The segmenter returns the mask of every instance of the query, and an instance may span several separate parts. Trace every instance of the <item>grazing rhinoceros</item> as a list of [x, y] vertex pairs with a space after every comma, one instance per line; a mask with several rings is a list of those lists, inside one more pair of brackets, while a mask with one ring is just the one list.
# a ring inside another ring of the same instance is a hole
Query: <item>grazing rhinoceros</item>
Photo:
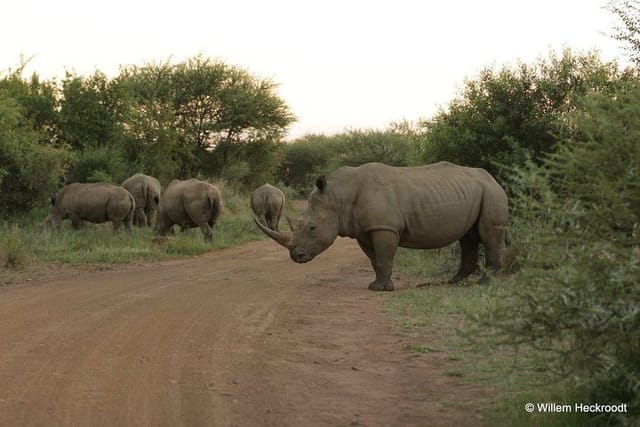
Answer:
[[259, 220], [270, 229], [278, 231], [278, 225], [285, 202], [285, 196], [283, 192], [276, 187], [267, 183], [253, 191], [251, 195], [251, 205], [252, 209]]
[[56, 195], [50, 198], [51, 204], [49, 214], [45, 221], [48, 226], [58, 227], [64, 219], [70, 219], [74, 229], [78, 229], [84, 220], [95, 223], [112, 222], [114, 232], [118, 230], [124, 221], [126, 231], [130, 232], [135, 209], [135, 202], [133, 196], [125, 189], [119, 186], [105, 183], [72, 183], [59, 190]]
[[185, 181], [173, 180], [166, 188], [161, 197], [158, 207], [158, 215], [157, 230], [160, 235], [165, 235], [172, 230], [173, 225], [177, 224], [184, 230], [190, 228], [199, 227], [202, 231], [205, 241], [212, 241], [212, 228], [215, 224], [222, 210], [222, 199], [219, 191], [213, 184], [195, 179], [190, 179]]
[[460, 166], [445, 162], [420, 167], [393, 167], [378, 163], [365, 164], [358, 167], [342, 167], [332, 172], [326, 179], [323, 175], [316, 180], [316, 187], [309, 197], [307, 210], [297, 225], [292, 223], [292, 232], [277, 232], [266, 227], [256, 220], [257, 225], [268, 235], [290, 250], [290, 258], [297, 263], [308, 262], [329, 247], [339, 235], [355, 238], [366, 255], [370, 258], [376, 277], [368, 289], [379, 291], [390, 291], [394, 289], [391, 277], [393, 261], [398, 246], [419, 249], [440, 248], [458, 240], [461, 247], [461, 267], [451, 281], [462, 280], [477, 269], [479, 243], [483, 243], [486, 253], [486, 267], [495, 271], [501, 267], [500, 250], [508, 219], [508, 201], [504, 190], [486, 170]]
[[147, 226], [154, 227], [157, 219], [157, 209], [161, 193], [161, 187], [160, 183], [156, 178], [138, 173], [123, 181], [122, 186], [133, 195], [136, 205], [134, 220], [136, 225], [142, 227]]

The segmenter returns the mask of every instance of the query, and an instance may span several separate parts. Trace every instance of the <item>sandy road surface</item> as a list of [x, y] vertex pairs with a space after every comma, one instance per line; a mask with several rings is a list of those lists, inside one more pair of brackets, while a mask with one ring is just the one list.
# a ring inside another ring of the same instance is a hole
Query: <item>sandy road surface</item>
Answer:
[[[386, 295], [366, 290], [373, 272], [354, 241], [340, 238], [333, 247], [309, 264], [297, 265], [288, 260], [288, 253], [271, 241], [262, 241], [185, 260], [137, 265], [115, 270], [46, 278], [29, 284], [0, 287], [0, 426], [421, 426], [478, 425], [477, 416], [456, 409], [456, 402], [476, 399], [475, 390], [458, 379], [443, 376], [440, 355], [411, 356], [401, 334], [393, 328], [381, 310]], [[408, 285], [395, 281], [399, 291]]]

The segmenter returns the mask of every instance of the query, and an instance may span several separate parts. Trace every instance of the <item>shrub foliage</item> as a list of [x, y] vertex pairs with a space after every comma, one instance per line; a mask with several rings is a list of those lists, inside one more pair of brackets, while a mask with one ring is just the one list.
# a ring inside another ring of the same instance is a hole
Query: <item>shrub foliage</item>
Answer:
[[499, 178], [505, 177], [495, 164], [514, 165], [523, 165], [527, 156], [535, 160], [554, 151], [563, 127], [566, 114], [576, 110], [578, 99], [592, 90], [612, 91], [618, 81], [626, 77], [619, 72], [616, 63], [603, 63], [597, 54], [577, 55], [566, 49], [560, 56], [551, 53], [548, 58], [542, 58], [533, 64], [520, 63], [515, 67], [506, 66], [496, 70], [489, 68], [482, 71], [477, 78], [466, 80], [461, 95], [432, 118], [424, 121], [423, 159], [428, 163], [445, 160], [468, 166], [483, 167]]
[[514, 213], [522, 233], [519, 237], [527, 249], [520, 254], [521, 271], [511, 279], [510, 287], [501, 288], [497, 305], [480, 316], [481, 324], [493, 327], [498, 341], [516, 344], [532, 344], [546, 356], [546, 366], [561, 377], [569, 380], [585, 398], [595, 403], [627, 403], [631, 417], [624, 413], [618, 421], [631, 423], [640, 421], [640, 146], [640, 129], [637, 118], [640, 113], [640, 85], [620, 89], [615, 97], [600, 93], [588, 96], [571, 118], [574, 137], [564, 142], [540, 167], [531, 163], [517, 173], [514, 184], [519, 193]]

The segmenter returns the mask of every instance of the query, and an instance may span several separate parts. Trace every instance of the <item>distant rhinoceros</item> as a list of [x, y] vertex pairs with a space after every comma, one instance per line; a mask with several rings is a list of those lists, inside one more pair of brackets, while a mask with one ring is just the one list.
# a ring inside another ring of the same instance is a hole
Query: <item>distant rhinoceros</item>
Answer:
[[145, 226], [154, 227], [157, 219], [157, 209], [161, 194], [161, 184], [155, 177], [137, 173], [124, 181], [121, 185], [133, 195], [136, 205], [134, 221], [137, 226], [143, 227]]
[[486, 266], [493, 271], [501, 269], [500, 246], [506, 229], [508, 216], [508, 201], [504, 190], [486, 170], [460, 166], [444, 162], [421, 167], [393, 167], [378, 163], [370, 163], [355, 167], [342, 167], [329, 174], [328, 178], [321, 176], [316, 181], [316, 188], [309, 196], [308, 207], [301, 220], [292, 226], [293, 232], [280, 232], [267, 228], [256, 219], [256, 223], [264, 232], [289, 250], [291, 259], [299, 264], [309, 261], [329, 247], [338, 236], [355, 238], [372, 263], [376, 277], [368, 288], [377, 291], [392, 291], [394, 287], [391, 277], [393, 261], [398, 246], [417, 249], [435, 249], [460, 241], [462, 263], [452, 281], [461, 281], [477, 269], [479, 242], [485, 246]]
[[64, 219], [70, 219], [74, 229], [78, 229], [81, 225], [83, 220], [95, 223], [112, 222], [114, 233], [124, 223], [126, 230], [130, 232], [135, 209], [135, 202], [133, 196], [125, 189], [119, 186], [105, 183], [72, 183], [59, 190], [56, 195], [50, 198], [50, 207], [49, 214], [45, 221], [48, 226], [58, 227]]
[[222, 206], [222, 198], [218, 189], [213, 184], [195, 179], [183, 180], [174, 180], [167, 186], [162, 195], [158, 207], [158, 215], [157, 230], [160, 235], [165, 235], [172, 231], [173, 224], [177, 224], [184, 230], [195, 227], [200, 227], [206, 242], [212, 240], [212, 228], [221, 214]]
[[279, 222], [285, 202], [285, 196], [283, 192], [276, 187], [266, 183], [252, 192], [251, 197], [251, 206], [253, 211], [259, 220], [270, 229], [278, 231], [278, 226]]

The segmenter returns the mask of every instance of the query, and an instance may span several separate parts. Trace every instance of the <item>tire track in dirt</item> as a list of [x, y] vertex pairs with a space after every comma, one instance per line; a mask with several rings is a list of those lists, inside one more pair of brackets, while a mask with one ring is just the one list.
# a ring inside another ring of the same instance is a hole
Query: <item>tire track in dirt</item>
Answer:
[[385, 295], [366, 290], [373, 273], [354, 240], [339, 239], [333, 247], [312, 262], [301, 266], [290, 262], [287, 252], [270, 241], [257, 242], [184, 260], [142, 264], [119, 269], [43, 279], [31, 284], [6, 286], [0, 289], [0, 426], [236, 426], [363, 425], [370, 426], [479, 425], [472, 416], [443, 411], [442, 399], [459, 398], [473, 399], [476, 391], [445, 377], [431, 366], [433, 356], [418, 359], [407, 354], [401, 335], [395, 332], [382, 312]]

